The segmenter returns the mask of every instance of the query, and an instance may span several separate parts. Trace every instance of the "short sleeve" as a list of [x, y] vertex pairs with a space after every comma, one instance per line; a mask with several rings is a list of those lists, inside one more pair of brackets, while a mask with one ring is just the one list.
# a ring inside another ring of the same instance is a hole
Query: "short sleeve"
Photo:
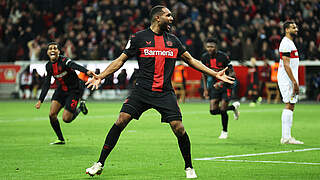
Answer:
[[137, 38], [135, 34], [133, 34], [129, 39], [126, 45], [124, 51], [123, 49], [123, 53], [127, 55], [129, 58], [137, 55], [138, 50], [139, 50], [137, 46]]
[[180, 57], [185, 51], [186, 53], [186, 50], [179, 39], [175, 36], [174, 36], [176, 40], [175, 39], [176, 43], [176, 46], [178, 50], [178, 57]]
[[282, 41], [280, 44], [279, 48], [279, 52], [285, 53], [289, 52], [290, 54], [291, 50], [289, 43], [285, 42], [287, 41]]

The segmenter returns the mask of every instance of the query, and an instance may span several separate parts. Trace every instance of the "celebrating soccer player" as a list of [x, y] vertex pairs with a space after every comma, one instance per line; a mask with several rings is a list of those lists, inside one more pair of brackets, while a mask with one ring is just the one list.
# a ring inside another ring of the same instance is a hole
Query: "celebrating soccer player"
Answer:
[[[204, 86], [204, 98], [209, 96], [210, 102], [210, 114], [215, 115], [221, 115], [222, 129], [219, 139], [224, 139], [228, 138], [228, 116], [227, 111], [232, 110], [234, 111], [234, 118], [238, 121], [239, 115], [238, 107], [239, 109], [240, 105], [238, 101], [229, 106], [229, 102], [231, 97], [231, 92], [232, 90], [230, 84], [224, 82], [214, 77], [203, 74], [202, 73], [202, 77]], [[213, 70], [218, 71], [223, 69], [229, 67], [227, 72], [231, 76], [236, 76], [230, 63], [229, 56], [222, 51], [218, 51], [217, 44], [217, 40], [210, 38], [206, 42], [206, 48], [207, 52], [204, 53], [201, 58], [202, 63]], [[221, 107], [218, 106], [221, 100]]]
[[297, 49], [293, 41], [294, 37], [296, 37], [298, 33], [298, 29], [296, 24], [292, 21], [286, 21], [283, 26], [283, 28], [285, 35], [282, 40], [279, 47], [280, 59], [277, 77], [280, 91], [283, 98], [283, 101], [286, 105], [282, 112], [282, 133], [281, 144], [305, 144], [302, 142], [297, 140], [291, 136], [291, 130], [293, 119], [293, 114], [295, 103], [297, 102], [299, 93], [298, 71], [299, 63], [299, 57]]
[[52, 42], [48, 44], [47, 54], [51, 60], [46, 64], [46, 72], [47, 72], [39, 99], [35, 106], [38, 110], [41, 106], [41, 104], [44, 100], [50, 87], [50, 83], [52, 75], [59, 83], [58, 87], [53, 94], [51, 104], [49, 116], [50, 120], [50, 123], [58, 138], [58, 139], [50, 144], [65, 144], [65, 142], [57, 116], [63, 106], [64, 110], [62, 118], [64, 122], [69, 123], [73, 121], [78, 115], [82, 110], [83, 114], [87, 114], [87, 109], [83, 100], [81, 102], [78, 108], [77, 107], [83, 88], [81, 89], [79, 81], [80, 81], [75, 71], [76, 70], [83, 72], [90, 76], [96, 75], [94, 73], [79, 65], [67, 57], [60, 55], [58, 43]]
[[123, 105], [121, 111], [117, 120], [108, 133], [98, 161], [91, 167], [86, 169], [86, 173], [93, 176], [102, 172], [104, 165], [106, 159], [115, 146], [122, 131], [132, 119], [139, 119], [142, 113], [151, 108], [156, 109], [161, 115], [161, 122], [169, 123], [174, 134], [176, 135], [181, 153], [185, 162], [186, 178], [197, 178], [191, 162], [190, 143], [189, 138], [182, 123], [182, 117], [171, 83], [171, 79], [174, 69], [176, 60], [180, 58], [195, 69], [226, 82], [233, 83], [233, 79], [225, 74], [226, 68], [218, 72], [216, 72], [208, 68], [199, 61], [193, 58], [185, 49], [177, 37], [169, 33], [170, 27], [173, 21], [172, 13], [165, 6], [154, 6], [150, 12], [151, 22], [150, 28], [136, 33], [131, 36], [122, 54], [116, 59], [98, 76], [87, 82], [88, 88], [97, 89], [102, 79], [118, 70], [125, 62], [130, 57], [136, 56], [138, 60], [139, 70], [135, 88], [131, 94], [126, 100]]

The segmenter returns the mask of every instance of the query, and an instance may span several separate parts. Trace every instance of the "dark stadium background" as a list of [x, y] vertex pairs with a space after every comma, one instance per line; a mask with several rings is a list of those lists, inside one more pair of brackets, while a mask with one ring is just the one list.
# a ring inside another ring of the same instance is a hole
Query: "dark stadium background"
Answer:
[[320, 85], [319, 65], [320, 53], [320, 3], [316, 0], [307, 1], [285, 0], [251, 0], [229, 1], [225, 0], [219, 1], [204, 0], [200, 1], [189, 0], [181, 1], [169, 0], [165, 1], [139, 0], [70, 0], [66, 1], [60, 0], [0, 0], [0, 63], [5, 64], [17, 64], [17, 62], [30, 63], [43, 63], [47, 62], [46, 49], [46, 44], [53, 40], [59, 42], [65, 55], [75, 60], [84, 60], [88, 63], [93, 60], [97, 61], [112, 60], [121, 53], [130, 35], [149, 26], [149, 11], [154, 5], [163, 4], [173, 11], [175, 19], [172, 31], [182, 42], [194, 57], [199, 58], [204, 51], [203, 43], [207, 37], [216, 37], [220, 42], [219, 49], [228, 53], [233, 62], [241, 65], [253, 57], [258, 60], [258, 65], [262, 65], [262, 60], [269, 60], [270, 64], [279, 60], [278, 46], [283, 35], [281, 27], [284, 21], [290, 19], [294, 20], [299, 25], [299, 35], [295, 40], [300, 59], [305, 67], [306, 94], [308, 99], [313, 100], [317, 99]]

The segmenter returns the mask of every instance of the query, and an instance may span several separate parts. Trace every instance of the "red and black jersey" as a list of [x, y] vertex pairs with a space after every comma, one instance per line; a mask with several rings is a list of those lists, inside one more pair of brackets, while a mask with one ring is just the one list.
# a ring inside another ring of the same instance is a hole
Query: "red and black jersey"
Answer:
[[[225, 53], [221, 51], [217, 51], [214, 55], [211, 55], [207, 52], [203, 53], [201, 57], [201, 62], [205, 65], [211, 69], [212, 69], [217, 72], [229, 66], [231, 66], [229, 56]], [[207, 87], [212, 87], [210, 86], [218, 81], [216, 78], [209, 79], [213, 82], [208, 83], [211, 85]], [[227, 70], [226, 72], [227, 76], [229, 74]], [[229, 87], [229, 84], [228, 85]]]
[[230, 60], [228, 55], [221, 51], [216, 51], [218, 52], [214, 55], [211, 55], [207, 52], [203, 54], [202, 55], [201, 59], [202, 63], [206, 65], [208, 67], [216, 71], [219, 71], [225, 68], [230, 64]]
[[248, 69], [247, 82], [250, 84], [258, 85], [259, 83], [259, 79], [258, 70], [257, 66], [249, 66]]
[[176, 60], [186, 51], [182, 44], [177, 37], [172, 34], [165, 32], [162, 34], [157, 34], [153, 32], [149, 27], [148, 29], [138, 32], [132, 35], [124, 51], [125, 54], [130, 57], [136, 56], [138, 60], [139, 70], [137, 78], [136, 85], [137, 86], [150, 91], [159, 92], [170, 91], [172, 90], [171, 79], [172, 73], [173, 75]]
[[76, 70], [77, 70], [81, 72], [87, 73], [87, 69], [77, 64], [69, 58], [64, 56], [60, 55], [58, 59], [54, 62], [49, 61], [46, 65], [46, 70], [47, 74], [45, 78], [41, 93], [39, 99], [42, 103], [50, 87], [51, 76], [52, 77], [53, 76], [58, 83], [59, 81], [59, 84], [58, 89], [59, 89], [65, 92], [78, 92], [80, 89], [79, 79], [75, 71]]

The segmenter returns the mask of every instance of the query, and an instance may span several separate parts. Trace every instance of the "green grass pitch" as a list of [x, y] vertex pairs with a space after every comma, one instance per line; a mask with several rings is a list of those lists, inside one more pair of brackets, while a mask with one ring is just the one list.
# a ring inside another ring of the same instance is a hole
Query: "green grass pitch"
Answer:
[[[178, 148], [177, 141], [168, 124], [161, 124], [159, 114], [154, 110], [150, 110], [144, 113], [139, 121], [132, 121], [121, 135], [117, 145], [108, 158], [102, 175], [91, 178], [85, 174], [85, 169], [98, 159], [106, 134], [116, 119], [122, 103], [118, 102], [86, 102], [89, 112], [87, 116], [81, 115], [71, 124], [62, 123], [60, 112], [59, 119], [67, 145], [59, 146], [48, 145], [56, 139], [48, 121], [49, 103], [44, 103], [39, 111], [34, 108], [35, 101], [20, 102], [16, 101], [0, 101], [0, 180], [20, 179], [24, 180], [61, 179], [71, 180], [92, 179], [134, 179], [138, 180], [169, 179], [185, 179], [184, 164]], [[209, 103], [186, 103], [180, 105], [183, 115], [183, 122], [191, 140], [192, 152], [192, 158], [221, 157], [233, 155], [257, 154], [249, 156], [224, 158], [212, 160], [193, 160], [193, 164], [199, 179], [282, 179], [320, 179], [320, 105], [297, 104], [294, 115], [292, 135], [306, 143], [303, 145], [280, 145], [281, 129], [281, 111], [285, 105], [264, 104], [254, 107], [250, 107], [246, 104], [242, 104], [240, 108], [241, 115], [238, 121], [233, 120], [233, 114], [229, 111], [229, 139], [223, 140], [218, 139], [221, 129], [220, 116], [211, 116], [208, 111]], [[259, 155], [259, 153], [276, 152], [287, 151], [288, 152]], [[289, 152], [298, 149], [304, 149], [299, 152]]]

